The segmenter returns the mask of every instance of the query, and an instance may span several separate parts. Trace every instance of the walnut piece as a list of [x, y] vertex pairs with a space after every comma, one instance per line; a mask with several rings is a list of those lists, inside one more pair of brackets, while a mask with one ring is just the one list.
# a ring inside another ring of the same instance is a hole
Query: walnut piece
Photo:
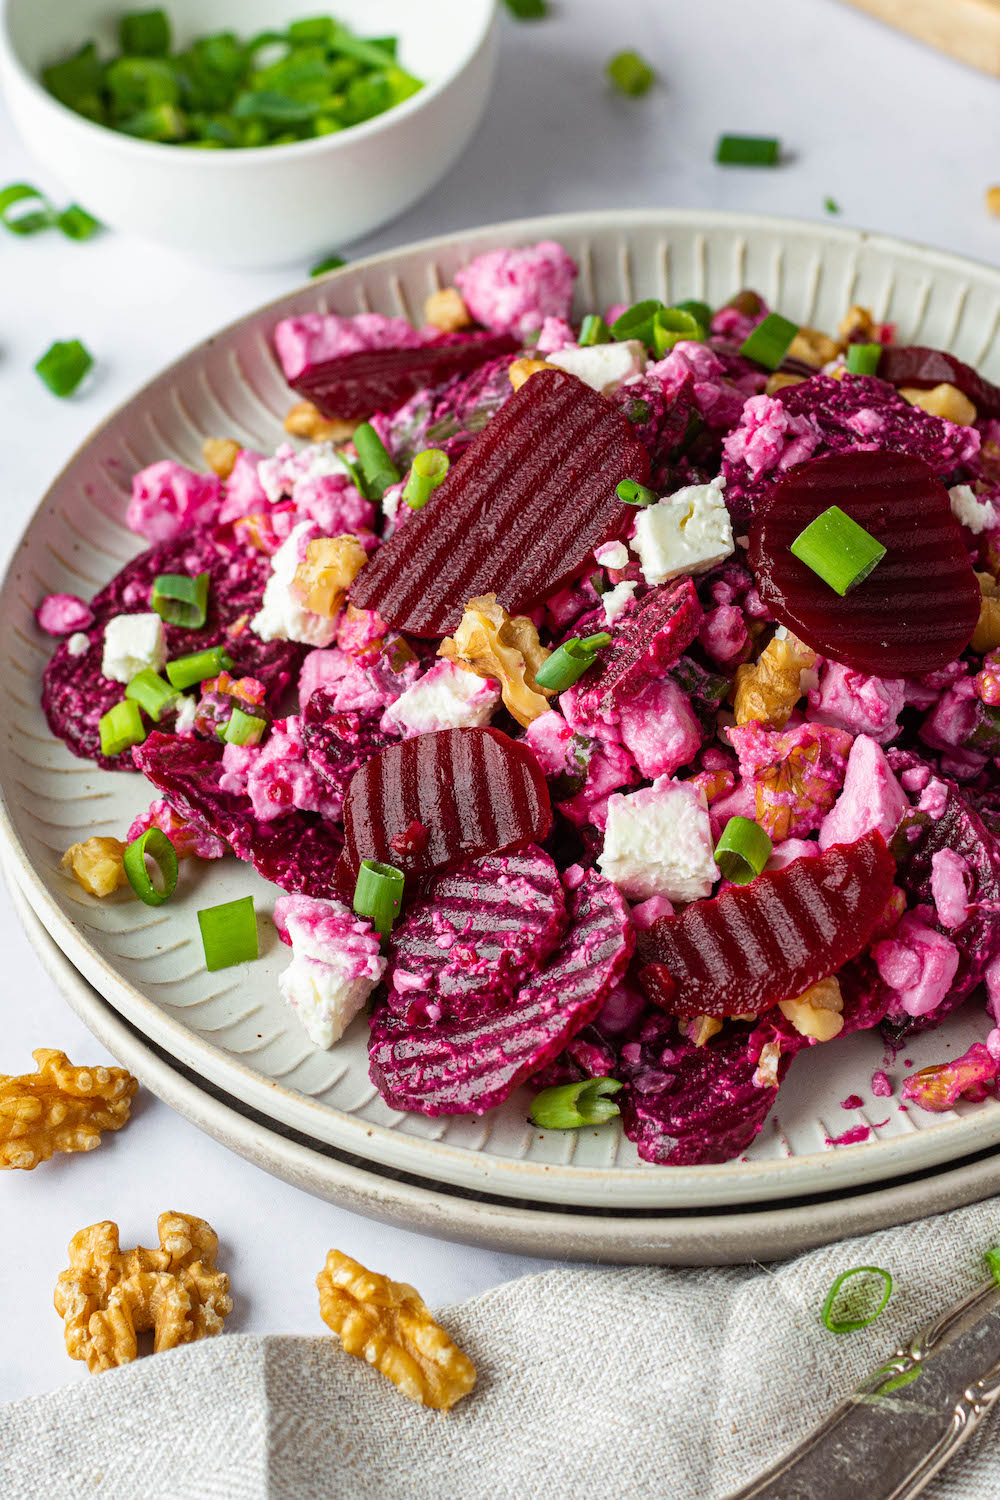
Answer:
[[679, 1021], [679, 1030], [692, 1042], [695, 1047], [701, 1047], [722, 1030], [723, 1023], [719, 1019], [703, 1015]]
[[928, 389], [898, 387], [898, 394], [911, 404], [931, 414], [960, 426], [972, 426], [977, 418], [977, 411], [969, 399], [955, 385], [945, 382]]
[[438, 655], [469, 668], [478, 676], [500, 683], [503, 704], [524, 728], [547, 710], [551, 692], [538, 686], [534, 676], [551, 652], [540, 644], [537, 628], [526, 616], [510, 617], [493, 593], [470, 600], [455, 634], [442, 641]]
[[774, 395], [781, 389], [803, 383], [807, 377], [787, 372], [777, 371], [768, 377], [765, 387], [765, 394]]
[[64, 1320], [66, 1349], [72, 1358], [86, 1360], [91, 1374], [130, 1362], [137, 1357], [136, 1334], [154, 1331], [154, 1353], [222, 1332], [224, 1319], [232, 1309], [228, 1276], [215, 1267], [219, 1239], [206, 1220], [170, 1211], [158, 1217], [159, 1248], [120, 1251], [118, 1225], [108, 1220], [78, 1231], [69, 1244], [70, 1267], [59, 1275], [54, 1299], [56, 1310]]
[[350, 586], [367, 560], [367, 555], [356, 537], [350, 534], [332, 538], [320, 538], [307, 543], [305, 560], [296, 568], [291, 591], [310, 612], [331, 619], [338, 614], [345, 600]]
[[325, 417], [311, 401], [303, 400], [292, 406], [286, 415], [284, 422], [285, 430], [291, 435], [304, 438], [311, 442], [327, 441], [341, 443], [349, 441], [360, 421]]
[[762, 1048], [756, 1069], [752, 1078], [752, 1083], [758, 1087], [778, 1087], [778, 1065], [780, 1057], [780, 1043], [776, 1041], [768, 1041]]
[[62, 1051], [41, 1048], [33, 1052], [37, 1073], [20, 1076], [0, 1075], [0, 1169], [31, 1170], [57, 1152], [92, 1151], [100, 1142], [102, 1130], [118, 1131], [129, 1119], [132, 1098], [138, 1089], [138, 1081], [122, 1068], [73, 1066]]
[[977, 571], [976, 576], [980, 586], [981, 598], [979, 618], [970, 643], [973, 651], [982, 654], [1000, 647], [1000, 586], [990, 573]]
[[843, 1027], [843, 997], [837, 978], [832, 976], [815, 983], [797, 997], [778, 1002], [778, 1007], [800, 1034], [821, 1042], [830, 1040], [839, 1034]]
[[754, 664], [743, 664], [737, 668], [733, 702], [737, 726], [742, 726], [755, 721], [764, 726], [779, 729], [784, 728], [796, 703], [804, 694], [801, 674], [814, 666], [817, 657], [813, 651], [790, 633], [782, 637], [774, 636]]
[[878, 341], [876, 337], [876, 324], [871, 310], [855, 304], [851, 306], [838, 327], [838, 336], [841, 346], [846, 346], [856, 334], [861, 336], [858, 341], [865, 342]]
[[984, 198], [986, 209], [993, 217], [1000, 217], [1000, 186], [994, 185], [987, 189]]
[[823, 332], [803, 325], [798, 330], [787, 351], [787, 357], [795, 358], [817, 369], [830, 362], [838, 356], [839, 350], [837, 342]]
[[230, 477], [241, 449], [239, 444], [231, 439], [209, 437], [205, 439], [202, 445], [202, 456], [208, 468], [224, 481]]
[[71, 845], [62, 857], [62, 868], [70, 872], [84, 890], [97, 897], [105, 897], [121, 886], [128, 883], [123, 861], [126, 845], [114, 837], [91, 837], [84, 842]]
[[543, 370], [559, 368], [544, 360], [527, 358], [519, 358], [513, 362], [509, 368], [509, 376], [511, 384], [516, 392], [534, 373]]
[[476, 1367], [434, 1320], [426, 1305], [413, 1287], [368, 1270], [341, 1252], [332, 1249], [317, 1279], [322, 1319], [339, 1338], [346, 1353], [364, 1358], [409, 1397], [422, 1405], [446, 1411], [475, 1387]]
[[424, 306], [424, 319], [426, 323], [444, 332], [456, 332], [472, 325], [473, 319], [457, 287], [450, 286], [432, 293], [426, 300]]

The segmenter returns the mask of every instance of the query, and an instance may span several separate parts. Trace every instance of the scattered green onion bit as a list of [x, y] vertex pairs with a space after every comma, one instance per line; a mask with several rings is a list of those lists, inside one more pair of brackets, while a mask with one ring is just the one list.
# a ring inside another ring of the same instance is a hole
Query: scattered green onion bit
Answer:
[[571, 1129], [602, 1124], [620, 1114], [619, 1107], [610, 1096], [618, 1092], [624, 1085], [613, 1077], [600, 1077], [566, 1085], [550, 1087], [539, 1092], [531, 1103], [528, 1116], [534, 1124], [545, 1129]]
[[55, 213], [50, 203], [38, 189], [26, 183], [14, 183], [0, 190], [0, 222], [9, 232], [22, 236], [30, 235], [49, 228], [55, 221]]
[[575, 683], [593, 663], [599, 650], [611, 643], [612, 636], [606, 632], [601, 632], [581, 639], [574, 636], [562, 644], [546, 659], [534, 676], [538, 686], [557, 692], [561, 692]]
[[259, 744], [267, 727], [266, 720], [262, 717], [247, 713], [238, 706], [234, 706], [231, 716], [222, 737], [226, 742], [242, 746]]
[[205, 954], [206, 968], [211, 972], [257, 958], [259, 953], [258, 929], [252, 896], [248, 896], [198, 911], [197, 915]]
[[679, 341], [703, 341], [707, 330], [689, 311], [676, 307], [662, 308], [655, 316], [653, 328], [653, 342], [657, 357], [662, 357]]
[[776, 370], [782, 362], [798, 331], [798, 326], [778, 313], [770, 313], [753, 329], [740, 347], [740, 354], [772, 370]]
[[737, 135], [723, 135], [718, 138], [715, 158], [717, 163], [727, 165], [773, 167], [778, 164], [780, 156], [780, 142], [775, 138], [767, 138]]
[[[152, 826], [127, 846], [123, 858], [125, 872], [132, 890], [145, 905], [159, 906], [172, 895], [176, 887], [178, 875], [178, 858], [172, 842], [158, 827]], [[159, 887], [153, 883], [146, 864], [147, 856], [154, 862], [159, 874]]]
[[180, 693], [172, 687], [153, 669], [147, 668], [137, 674], [127, 685], [125, 692], [126, 699], [136, 702], [154, 722], [159, 722], [164, 715], [176, 705], [180, 697]]
[[659, 498], [655, 491], [633, 480], [623, 480], [616, 486], [616, 495], [622, 502], [630, 505], [645, 506], [656, 504]]
[[1000, 1246], [989, 1249], [986, 1253], [984, 1257], [988, 1270], [995, 1281], [1000, 1285]]
[[[892, 1292], [893, 1278], [887, 1270], [876, 1266], [858, 1266], [843, 1272], [834, 1279], [822, 1307], [821, 1318], [824, 1325], [833, 1333], [841, 1334], [857, 1330], [868, 1325], [877, 1319], [887, 1304]], [[859, 1275], [872, 1276], [882, 1279], [884, 1289], [877, 1305], [872, 1309], [872, 1288], [868, 1285], [866, 1297], [864, 1288], [852, 1288], [851, 1294], [844, 1298], [845, 1304], [841, 1316], [835, 1316], [835, 1308], [843, 1286], [848, 1280]], [[867, 1303], [868, 1311], [862, 1311], [861, 1299]]]
[[83, 241], [92, 237], [102, 226], [98, 220], [77, 204], [71, 204], [56, 217], [56, 225], [67, 238], [76, 241]]
[[638, 340], [650, 346], [654, 343], [656, 315], [664, 308], [661, 301], [653, 299], [647, 299], [634, 304], [618, 317], [611, 327], [612, 335], [616, 341]]
[[837, 215], [841, 212], [840, 207], [836, 200], [829, 196], [824, 199], [824, 207], [826, 211], [832, 215]]
[[126, 13], [119, 21], [119, 38], [122, 52], [131, 56], [161, 57], [169, 53], [171, 41], [170, 23], [166, 14], [161, 8], [146, 11]]
[[117, 756], [130, 747], [144, 742], [146, 735], [138, 703], [127, 699], [115, 705], [101, 717], [98, 724], [102, 754], [107, 757]]
[[89, 352], [78, 339], [63, 342], [55, 341], [36, 363], [34, 369], [53, 394], [61, 398], [69, 397], [78, 387], [92, 367], [94, 362]]
[[587, 347], [606, 343], [611, 341], [612, 335], [611, 330], [599, 314], [589, 314], [582, 320], [579, 339], [580, 347]]
[[206, 680], [217, 677], [221, 671], [232, 669], [233, 663], [222, 645], [188, 654], [166, 663], [167, 678], [174, 687], [181, 691], [197, 685]]
[[353, 439], [368, 499], [380, 501], [386, 488], [398, 482], [402, 476], [371, 423], [363, 422], [354, 430]]
[[832, 506], [815, 518], [791, 544], [790, 551], [842, 597], [868, 577], [886, 554], [886, 548], [837, 506]]
[[716, 847], [715, 860], [723, 876], [734, 884], [743, 885], [749, 883], [763, 871], [772, 851], [772, 841], [765, 831], [755, 822], [739, 815], [729, 819]]
[[652, 67], [634, 50], [626, 50], [612, 57], [606, 65], [606, 74], [612, 85], [628, 97], [639, 97], [647, 93], [656, 80], [656, 74]]
[[514, 17], [519, 20], [529, 20], [542, 19], [548, 16], [549, 12], [548, 0], [506, 0], [507, 8]]
[[416, 454], [402, 496], [411, 509], [418, 510], [424, 506], [432, 493], [443, 481], [450, 469], [450, 461], [446, 453], [439, 449], [428, 449]]
[[371, 860], [362, 860], [359, 868], [353, 900], [353, 909], [357, 915], [369, 921], [376, 932], [383, 936], [390, 934], [395, 920], [399, 916], [405, 877], [403, 871], [394, 866]]
[[710, 327], [713, 312], [706, 302], [695, 299], [688, 299], [675, 304], [676, 309], [690, 314], [706, 333]]
[[337, 255], [330, 255], [316, 262], [310, 269], [309, 273], [310, 277], [317, 277], [331, 271], [342, 268], [347, 262], [344, 257]]
[[846, 368], [849, 373], [861, 375], [875, 375], [884, 347], [879, 343], [864, 343], [856, 342], [848, 345], [846, 352]]
[[204, 572], [194, 578], [184, 575], [165, 574], [157, 576], [154, 580], [150, 602], [153, 610], [165, 621], [188, 629], [200, 629], [206, 623], [210, 580], [210, 573]]

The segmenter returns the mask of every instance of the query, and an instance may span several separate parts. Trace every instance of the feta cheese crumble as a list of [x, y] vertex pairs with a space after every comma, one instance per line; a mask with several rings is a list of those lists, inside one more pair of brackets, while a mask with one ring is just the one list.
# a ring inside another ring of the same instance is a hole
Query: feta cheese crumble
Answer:
[[1000, 519], [992, 502], [980, 500], [969, 485], [963, 484], [951, 487], [948, 492], [953, 515], [975, 535], [996, 527]]
[[67, 651], [70, 656], [77, 658], [85, 654], [89, 648], [89, 638], [84, 632], [76, 632], [69, 637], [67, 643]]
[[282, 895], [275, 904], [274, 921], [283, 940], [292, 946], [293, 958], [288, 968], [279, 976], [279, 990], [283, 1000], [292, 1008], [312, 1041], [319, 1047], [329, 1048], [337, 1042], [365, 1004], [369, 994], [382, 977], [386, 961], [380, 956], [378, 935], [341, 902], [298, 895]]
[[640, 560], [644, 577], [649, 584], [657, 585], [679, 575], [700, 573], [722, 561], [734, 551], [732, 526], [723, 495], [726, 480], [720, 476], [708, 484], [688, 486], [638, 511], [631, 547]]
[[586, 385], [600, 394], [607, 396], [614, 394], [624, 382], [642, 373], [646, 365], [646, 353], [644, 345], [639, 340], [627, 340], [622, 342], [561, 349], [546, 356], [548, 362], [577, 377]]
[[629, 561], [629, 555], [627, 547], [620, 541], [612, 541], [603, 544], [595, 549], [593, 555], [596, 562], [603, 567], [619, 570], [626, 568]]
[[116, 616], [110, 619], [105, 626], [102, 665], [102, 674], [107, 678], [126, 684], [141, 671], [149, 668], [159, 673], [165, 665], [166, 657], [163, 621], [156, 613], [138, 613]]
[[707, 803], [703, 789], [661, 776], [649, 787], [630, 794], [620, 793], [609, 797], [604, 846], [597, 865], [627, 898], [644, 901], [657, 896], [673, 901], [688, 902], [708, 897], [719, 874], [714, 858], [714, 850]]
[[633, 599], [635, 591], [638, 586], [634, 581], [623, 580], [612, 589], [605, 592], [601, 599], [606, 623], [611, 624], [626, 610]]
[[408, 738], [425, 733], [454, 728], [483, 727], [488, 724], [500, 701], [500, 687], [490, 679], [484, 679], [443, 659], [434, 665], [387, 708], [382, 721], [382, 727], [398, 731]]
[[272, 573], [265, 588], [261, 608], [250, 622], [250, 627], [261, 640], [285, 639], [319, 647], [328, 647], [336, 637], [337, 617], [330, 618], [308, 611], [295, 596], [292, 589], [295, 574], [300, 562], [304, 559], [307, 543], [318, 535], [317, 528], [310, 520], [298, 524], [272, 558]]

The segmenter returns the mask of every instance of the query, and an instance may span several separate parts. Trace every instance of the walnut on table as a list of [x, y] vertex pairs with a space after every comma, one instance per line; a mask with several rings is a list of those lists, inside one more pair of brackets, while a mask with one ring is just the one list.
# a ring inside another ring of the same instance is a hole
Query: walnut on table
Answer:
[[108, 1220], [78, 1231], [69, 1244], [70, 1267], [60, 1274], [54, 1297], [55, 1309], [64, 1320], [66, 1349], [72, 1358], [86, 1361], [91, 1374], [125, 1364], [137, 1358], [137, 1334], [153, 1331], [155, 1353], [222, 1332], [225, 1317], [232, 1310], [229, 1277], [215, 1267], [219, 1239], [206, 1220], [169, 1211], [158, 1218], [159, 1248], [120, 1249], [118, 1225]]
[[30, 1170], [56, 1153], [88, 1151], [98, 1146], [103, 1130], [117, 1131], [127, 1122], [138, 1081], [122, 1068], [74, 1067], [62, 1051], [37, 1048], [33, 1053], [38, 1072], [21, 1076], [0, 1075], [0, 1169]]
[[365, 1359], [417, 1403], [445, 1411], [472, 1390], [476, 1380], [475, 1366], [436, 1322], [415, 1288], [369, 1270], [341, 1252], [332, 1249], [317, 1279], [322, 1319], [339, 1338], [346, 1353]]

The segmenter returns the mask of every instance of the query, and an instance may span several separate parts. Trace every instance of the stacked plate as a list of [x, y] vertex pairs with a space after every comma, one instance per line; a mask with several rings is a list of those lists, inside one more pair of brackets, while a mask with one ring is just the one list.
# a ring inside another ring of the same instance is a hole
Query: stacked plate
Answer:
[[270, 348], [269, 333], [277, 318], [312, 311], [378, 311], [419, 320], [423, 300], [471, 256], [492, 247], [555, 237], [578, 259], [581, 307], [599, 308], [645, 295], [720, 303], [746, 285], [798, 321], [833, 328], [852, 301], [870, 306], [908, 341], [946, 346], [999, 380], [1000, 273], [946, 255], [845, 230], [754, 218], [665, 211], [553, 218], [508, 224], [431, 242], [362, 262], [299, 290], [211, 338], [157, 378], [95, 433], [51, 487], [20, 543], [0, 594], [0, 696], [5, 732], [0, 748], [0, 843], [21, 912], [44, 961], [87, 1024], [147, 1085], [209, 1132], [268, 1169], [360, 1211], [499, 1247], [578, 1258], [687, 1262], [767, 1257], [971, 1200], [1000, 1186], [1000, 1103], [992, 1101], [933, 1116], [871, 1093], [872, 1071], [885, 1067], [898, 1085], [905, 1071], [958, 1054], [988, 1030], [984, 1012], [973, 1004], [912, 1044], [898, 1068], [884, 1058], [878, 1034], [861, 1034], [813, 1049], [797, 1061], [761, 1136], [744, 1159], [717, 1167], [655, 1168], [641, 1163], [615, 1124], [579, 1132], [542, 1132], [527, 1124], [524, 1093], [482, 1119], [403, 1116], [386, 1107], [369, 1081], [363, 1025], [329, 1053], [313, 1047], [278, 997], [276, 978], [288, 957], [267, 921], [258, 963], [216, 974], [205, 972], [195, 918], [196, 908], [250, 893], [266, 913], [275, 891], [243, 864], [185, 862], [176, 896], [159, 910], [140, 906], [125, 891], [98, 902], [64, 877], [58, 863], [67, 844], [94, 834], [120, 836], [150, 798], [145, 781], [77, 761], [50, 735], [39, 705], [40, 674], [51, 649], [32, 618], [41, 596], [57, 590], [89, 596], [139, 548], [122, 521], [132, 472], [163, 457], [198, 467], [203, 436], [228, 436], [264, 452], [280, 442], [290, 395]]

